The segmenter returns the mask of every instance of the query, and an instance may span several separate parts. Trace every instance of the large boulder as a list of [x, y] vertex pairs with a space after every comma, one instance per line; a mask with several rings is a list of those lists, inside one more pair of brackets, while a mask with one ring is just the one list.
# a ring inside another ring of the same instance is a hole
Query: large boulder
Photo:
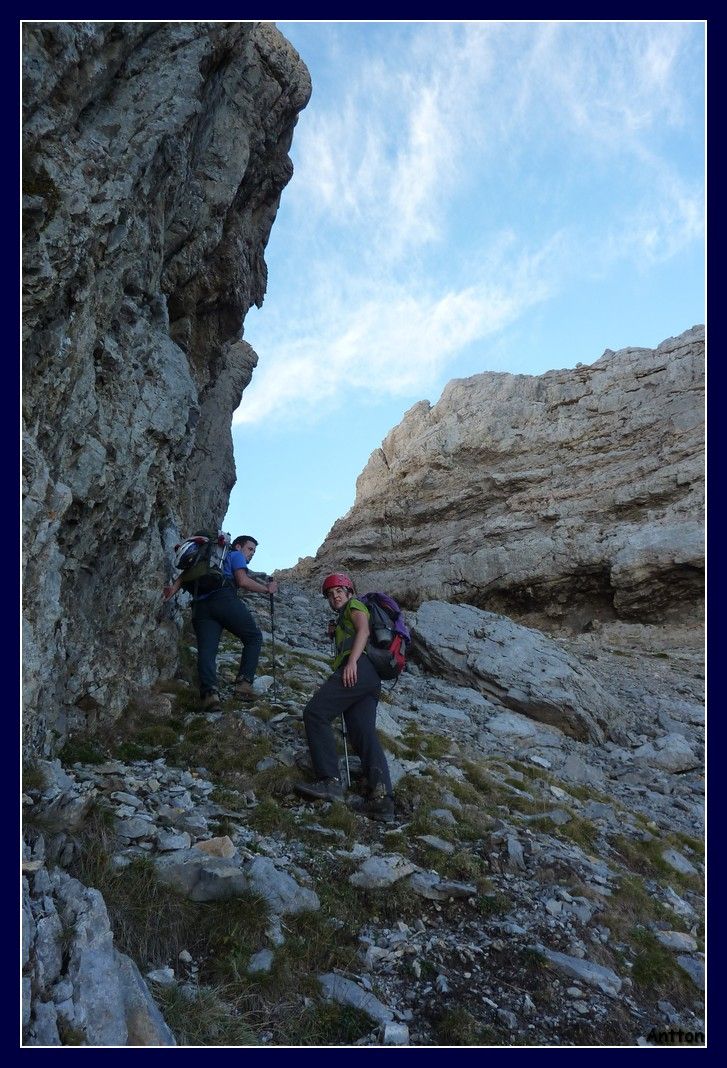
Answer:
[[615, 710], [612, 698], [584, 667], [556, 641], [537, 631], [520, 625], [502, 616], [467, 605], [454, 605], [437, 602], [425, 602], [410, 619], [416, 656], [429, 671], [455, 682], [472, 686], [501, 704], [534, 720], [554, 726], [573, 738], [602, 742]]

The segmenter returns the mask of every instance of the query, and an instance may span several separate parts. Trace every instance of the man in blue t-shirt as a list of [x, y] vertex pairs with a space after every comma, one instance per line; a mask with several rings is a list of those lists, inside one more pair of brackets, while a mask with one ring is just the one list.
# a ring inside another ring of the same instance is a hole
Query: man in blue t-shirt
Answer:
[[[198, 675], [203, 711], [221, 711], [216, 666], [216, 658], [223, 628], [240, 639], [243, 646], [239, 669], [235, 683], [235, 693], [242, 701], [254, 701], [255, 695], [252, 684], [255, 676], [262, 644], [262, 633], [246, 603], [238, 598], [237, 589], [260, 593], [273, 594], [278, 590], [277, 583], [271, 579], [261, 582], [251, 577], [247, 569], [259, 542], [251, 536], [245, 535], [235, 539], [224, 563], [225, 583], [220, 588], [208, 593], [195, 596], [192, 603], [192, 623], [197, 639]], [[178, 580], [163, 591], [166, 600], [179, 590]]]

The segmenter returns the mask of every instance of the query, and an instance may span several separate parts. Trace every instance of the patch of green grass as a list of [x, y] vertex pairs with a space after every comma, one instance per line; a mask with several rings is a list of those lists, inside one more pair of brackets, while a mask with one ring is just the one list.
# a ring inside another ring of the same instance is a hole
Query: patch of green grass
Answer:
[[704, 839], [698, 838], [679, 831], [672, 831], [669, 837], [674, 844], [676, 848], [684, 852], [695, 854], [702, 862], [704, 860], [705, 852], [705, 846]]
[[504, 894], [484, 888], [476, 898], [476, 906], [477, 910], [481, 915], [486, 916], [503, 915], [508, 913], [512, 906], [510, 901]]
[[415, 760], [421, 758], [437, 759], [447, 754], [450, 750], [451, 743], [450, 739], [440, 735], [423, 732], [417, 725], [407, 722], [402, 740], [405, 751], [403, 755], [410, 759]]
[[[384, 888], [368, 890], [352, 885], [348, 876], [358, 869], [360, 863], [340, 857], [333, 859], [319, 854], [315, 875], [317, 892], [321, 902], [321, 915], [343, 922], [344, 929], [357, 933], [365, 919], [377, 922], [373, 917], [377, 917], [381, 922], [394, 921], [408, 917], [415, 919], [421, 915], [421, 899], [410, 891], [406, 878]], [[391, 850], [387, 841], [387, 853]]]
[[57, 1030], [63, 1047], [71, 1047], [86, 1046], [86, 1035], [83, 1030], [70, 1024], [63, 1016], [57, 1016]]
[[215, 732], [212, 725], [207, 720], [200, 716], [192, 721], [186, 728], [185, 737], [186, 741], [197, 747], [202, 746], [210, 742], [214, 742]]
[[294, 835], [297, 830], [296, 822], [290, 810], [282, 808], [272, 797], [266, 797], [256, 806], [249, 811], [248, 822], [255, 829], [262, 834], [279, 833]]
[[495, 821], [493, 816], [477, 806], [466, 804], [462, 810], [456, 814], [457, 821], [456, 832], [459, 838], [466, 841], [475, 841], [484, 837], [492, 828]]
[[338, 921], [344, 918], [334, 914], [331, 908], [334, 897], [321, 897], [321, 910], [285, 919], [288, 935], [282, 956], [287, 959], [291, 975], [308, 975], [313, 981], [308, 989], [313, 997], [321, 991], [314, 976], [337, 969], [344, 971], [356, 971], [360, 964], [358, 953], [360, 946], [358, 939], [361, 917], [340, 926]]
[[432, 1025], [439, 1046], [473, 1046], [489, 1044], [493, 1033], [475, 1018], [468, 1010], [460, 1006], [446, 1008], [433, 1018]]
[[565, 784], [559, 783], [560, 787], [573, 797], [582, 801], [596, 801], [616, 807], [613, 798], [600, 792], [592, 787], [571, 783]]
[[673, 1000], [678, 1002], [693, 995], [693, 987], [689, 978], [677, 964], [673, 953], [661, 945], [651, 931], [639, 926], [632, 929], [629, 939], [636, 952], [631, 974], [634, 983], [642, 992], [657, 998]]
[[409, 747], [404, 743], [381, 730], [376, 730], [382, 746], [386, 751], [399, 758], [406, 757], [409, 751]]
[[251, 780], [256, 793], [271, 795], [277, 797], [284, 798], [292, 793], [294, 781], [294, 772], [284, 764], [278, 764], [275, 766], [255, 773]]
[[24, 791], [35, 790], [44, 790], [46, 783], [46, 776], [44, 771], [39, 764], [28, 761], [23, 763], [22, 774], [22, 788]]
[[[247, 974], [250, 956], [263, 945], [264, 915], [256, 930], [250, 924], [251, 902], [245, 902], [245, 909], [236, 926], [226, 921], [224, 936], [214, 932], [208, 939], [208, 952], [202, 966], [203, 981], [222, 991], [230, 1012], [245, 1018], [247, 1025], [256, 1031], [273, 1030], [276, 1045], [321, 1042], [340, 1044], [350, 1039], [349, 1020], [336, 1013], [325, 1017], [325, 1027], [318, 1018], [318, 1001], [321, 991], [316, 975], [338, 968], [346, 972], [355, 971], [361, 965], [358, 959], [360, 916], [354, 928], [331, 924], [324, 911], [284, 917], [285, 943], [275, 950], [270, 972]], [[305, 1008], [304, 997], [313, 1002]], [[367, 1020], [367, 1032], [372, 1024]]]
[[480, 806], [482, 802], [482, 797], [478, 789], [469, 782], [454, 780], [449, 787], [451, 793], [460, 801], [465, 805]]
[[582, 847], [587, 851], [593, 851], [600, 836], [599, 830], [591, 821], [581, 817], [575, 816], [568, 823], [558, 826], [555, 831], [556, 835], [569, 839]]
[[399, 853], [405, 856], [408, 854], [411, 845], [410, 840], [405, 833], [399, 830], [386, 833], [384, 839], [386, 853]]
[[211, 726], [204, 720], [191, 724], [183, 738], [174, 751], [175, 762], [179, 764], [189, 763], [195, 766], [203, 766], [224, 786], [240, 787], [243, 778], [248, 785], [258, 762], [271, 753], [271, 742], [264, 738], [249, 738], [240, 730], [239, 721], [231, 719], [221, 720]]
[[289, 1044], [305, 1046], [349, 1046], [372, 1031], [375, 1025], [366, 1014], [350, 1006], [344, 1006], [329, 1002], [321, 1002], [305, 1009], [289, 1029], [288, 1038]]
[[420, 807], [415, 809], [407, 831], [408, 835], [412, 838], [422, 835], [436, 835], [441, 838], [452, 840], [451, 828], [444, 828], [431, 816], [429, 807]]
[[175, 746], [179, 738], [178, 732], [171, 727], [160, 724], [155, 724], [140, 729], [137, 734], [136, 741], [143, 746], [148, 746], [156, 749], [169, 750]]
[[538, 816], [528, 822], [528, 827], [533, 831], [539, 831], [545, 833], [552, 834], [557, 830], [557, 826], [550, 816], [545, 815], [543, 816]]
[[212, 801], [223, 808], [237, 812], [242, 811], [245, 806], [245, 802], [239, 791], [231, 788], [220, 785], [215, 785], [208, 798]]
[[41, 170], [42, 162], [34, 160], [32, 153], [28, 154], [24, 153], [22, 169], [22, 190], [24, 195], [43, 197], [46, 207], [46, 222], [53, 216], [60, 202], [60, 195], [57, 185], [45, 170]]
[[660, 879], [682, 888], [701, 891], [701, 879], [697, 876], [676, 871], [662, 856], [662, 852], [669, 847], [676, 847], [673, 841], [652, 837], [647, 840], [636, 841], [623, 835], [618, 835], [610, 837], [610, 842], [619, 856], [633, 872], [647, 877]]
[[224, 988], [215, 989], [207, 987], [199, 988], [193, 1000], [186, 996], [177, 985], [154, 988], [154, 997], [179, 1046], [225, 1046], [232, 1047], [258, 1045], [257, 1036], [233, 1004], [224, 1000]]
[[479, 795], [479, 804], [485, 803], [490, 806], [503, 805], [510, 807], [518, 804], [521, 808], [526, 800], [515, 797], [512, 793], [499, 782], [491, 776], [486, 768], [470, 761], [464, 761], [463, 769], [471, 785], [475, 788]]
[[69, 736], [64, 745], [58, 754], [62, 764], [67, 766], [75, 763], [94, 764], [100, 764], [106, 761], [108, 757], [98, 740], [80, 736]]
[[326, 813], [322, 814], [319, 821], [323, 826], [344, 831], [349, 836], [354, 836], [358, 825], [356, 815], [342, 802], [333, 802]]
[[174, 696], [173, 706], [177, 715], [184, 718], [191, 713], [198, 712], [201, 707], [201, 699], [197, 691], [196, 687], [186, 687], [180, 689]]
[[130, 762], [147, 758], [149, 754], [148, 749], [134, 742], [127, 741], [121, 743], [112, 749], [110, 755], [115, 759], [125, 762]]
[[478, 855], [467, 850], [460, 850], [450, 855], [438, 853], [438, 860], [435, 866], [440, 875], [458, 881], [470, 883], [475, 883], [479, 890], [489, 886], [489, 869], [483, 859]]
[[514, 813], [518, 812], [529, 815], [536, 815], [544, 812], [547, 807], [545, 800], [528, 797], [520, 785], [514, 786], [506, 781], [500, 782], [488, 775], [486, 771], [472, 771], [476, 787], [481, 793], [480, 805], [490, 810], [504, 808]]
[[291, 690], [297, 693], [306, 694], [311, 692], [311, 685], [310, 681], [305, 681], [294, 676], [288, 676], [286, 679], [286, 686]]
[[397, 785], [395, 793], [397, 807], [403, 812], [415, 813], [424, 808], [441, 807], [442, 787], [437, 778], [429, 778], [411, 774], [403, 777]]
[[604, 907], [602, 922], [611, 929], [617, 939], [625, 940], [629, 932], [636, 924], [666, 921], [671, 929], [681, 930], [685, 929], [684, 921], [665, 905], [651, 892], [647, 888], [640, 877], [635, 875], [627, 875], [620, 879], [617, 887], [607, 901]]
[[[265, 931], [268, 921], [268, 907], [263, 898], [250, 894], [243, 894], [224, 902], [213, 903], [216, 907], [207, 912], [202, 919], [205, 937], [203, 972], [205, 981], [215, 985], [241, 984], [241, 990], [253, 983], [247, 972], [250, 957], [265, 944]], [[220, 917], [219, 911], [225, 911], [224, 919]], [[210, 921], [214, 921], [218, 925], [214, 927]]]
[[519, 953], [518, 958], [522, 963], [524, 968], [528, 970], [541, 971], [548, 970], [550, 966], [546, 957], [534, 948], [527, 947]]

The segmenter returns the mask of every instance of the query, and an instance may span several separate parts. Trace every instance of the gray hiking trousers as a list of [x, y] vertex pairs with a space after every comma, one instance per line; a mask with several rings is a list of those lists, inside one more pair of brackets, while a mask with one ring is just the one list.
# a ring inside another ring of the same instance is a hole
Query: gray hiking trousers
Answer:
[[383, 782], [388, 795], [393, 793], [387, 761], [376, 732], [376, 711], [381, 689], [381, 679], [364, 654], [357, 662], [357, 683], [352, 687], [343, 686], [342, 667], [338, 668], [312, 697], [305, 708], [303, 718], [314, 770], [319, 778], [340, 778], [339, 763], [335, 737], [332, 726], [334, 720], [343, 714], [349, 740], [354, 751], [360, 758], [365, 776], [370, 789]]

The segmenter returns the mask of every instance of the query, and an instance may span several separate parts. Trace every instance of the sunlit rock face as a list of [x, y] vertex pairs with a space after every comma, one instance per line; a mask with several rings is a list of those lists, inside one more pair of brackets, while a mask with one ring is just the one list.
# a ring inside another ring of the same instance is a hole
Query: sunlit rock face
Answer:
[[235, 477], [230, 420], [258, 358], [240, 335], [249, 306], [262, 303], [266, 285], [264, 251], [282, 191], [293, 171], [288, 154], [296, 119], [311, 94], [308, 70], [272, 23], [80, 23], [23, 25], [23, 261], [24, 689], [26, 745], [48, 753], [68, 729], [119, 713], [135, 687], [149, 685], [176, 657], [176, 629], [158, 618], [159, 591], [177, 533], [223, 519]]
[[633, 348], [606, 352], [594, 363], [535, 376], [488, 373], [450, 382], [435, 406], [423, 401], [411, 408], [373, 454], [358, 480], [355, 504], [333, 527], [314, 559], [301, 560], [294, 572], [301, 579], [344, 567], [354, 572], [361, 587], [387, 590], [412, 607], [430, 599], [473, 604], [545, 629], [581, 631], [598, 622], [682, 623], [701, 620], [703, 607], [704, 523], [704, 328], [697, 326], [653, 349]]

